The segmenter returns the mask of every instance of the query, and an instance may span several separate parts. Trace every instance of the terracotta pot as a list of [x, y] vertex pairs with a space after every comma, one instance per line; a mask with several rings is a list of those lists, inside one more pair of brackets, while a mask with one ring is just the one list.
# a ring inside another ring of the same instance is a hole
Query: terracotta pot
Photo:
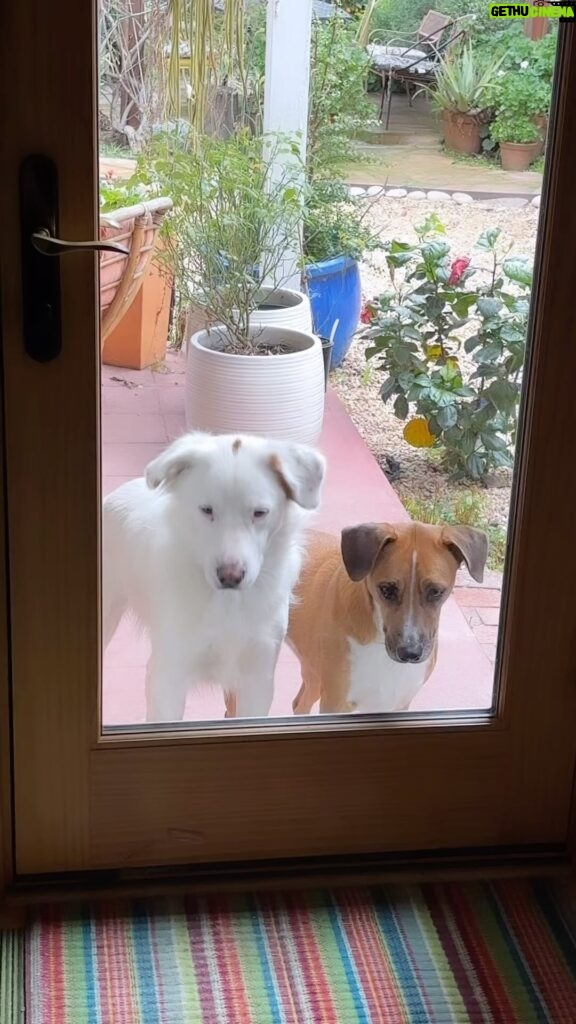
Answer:
[[100, 291], [101, 337], [102, 347], [131, 306], [147, 276], [154, 254], [159, 230], [165, 215], [172, 206], [172, 199], [162, 197], [117, 210], [100, 218], [100, 238], [118, 243], [128, 250], [128, 254], [109, 252], [100, 253]]
[[500, 156], [502, 169], [509, 171], [526, 171], [539, 154], [540, 140], [529, 143], [522, 143], [500, 142]]
[[142, 369], [162, 361], [166, 354], [169, 328], [172, 291], [172, 282], [164, 268], [152, 262], [140, 289], [117, 325], [105, 338], [102, 350], [102, 363], [109, 365], [120, 366], [132, 369]]
[[548, 124], [548, 117], [544, 114], [534, 116], [533, 120], [541, 135], [541, 139], [538, 143], [539, 148], [538, 151], [537, 156], [541, 156], [545, 152]]
[[481, 142], [480, 125], [476, 117], [447, 110], [444, 110], [442, 114], [444, 141], [446, 148], [463, 154], [472, 155], [480, 153], [481, 149]]

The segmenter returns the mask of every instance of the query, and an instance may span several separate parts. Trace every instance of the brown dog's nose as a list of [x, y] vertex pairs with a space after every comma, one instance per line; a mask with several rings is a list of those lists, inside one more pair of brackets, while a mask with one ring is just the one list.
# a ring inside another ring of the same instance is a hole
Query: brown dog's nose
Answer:
[[418, 663], [422, 659], [423, 653], [423, 643], [415, 642], [408, 645], [399, 645], [397, 649], [397, 656], [399, 660], [404, 663]]
[[234, 589], [240, 586], [245, 576], [246, 569], [238, 562], [225, 563], [217, 568], [217, 577], [221, 587], [225, 589]]

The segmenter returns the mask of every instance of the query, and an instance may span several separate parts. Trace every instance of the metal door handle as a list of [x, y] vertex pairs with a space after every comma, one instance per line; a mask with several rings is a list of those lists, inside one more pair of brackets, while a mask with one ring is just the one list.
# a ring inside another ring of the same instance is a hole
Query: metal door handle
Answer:
[[20, 167], [19, 183], [20, 203], [21, 263], [23, 337], [26, 354], [36, 362], [45, 363], [58, 358], [62, 348], [60, 274], [60, 259], [46, 259], [45, 256], [58, 256], [73, 252], [92, 251], [110, 251], [128, 255], [129, 250], [113, 242], [95, 240], [91, 241], [69, 242], [59, 238], [59, 186], [57, 166], [50, 157], [35, 154], [25, 158]]
[[31, 243], [35, 250], [42, 255], [51, 256], [59, 256], [69, 253], [85, 251], [108, 251], [118, 253], [129, 256], [130, 250], [118, 244], [110, 242], [97, 240], [85, 241], [67, 241], [54, 237], [48, 228], [41, 228], [31, 234]]

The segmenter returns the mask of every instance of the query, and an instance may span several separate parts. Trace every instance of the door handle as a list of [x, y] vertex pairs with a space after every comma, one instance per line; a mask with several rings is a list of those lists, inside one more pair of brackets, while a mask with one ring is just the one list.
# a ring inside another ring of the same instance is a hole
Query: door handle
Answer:
[[112, 242], [90, 241], [65, 241], [59, 238], [59, 188], [57, 167], [52, 159], [43, 155], [30, 155], [20, 164], [19, 183], [21, 251], [22, 318], [25, 352], [35, 361], [45, 363], [57, 358], [62, 348], [61, 319], [60, 260], [45, 257], [85, 251], [114, 251], [128, 256], [129, 250]]
[[67, 241], [54, 237], [48, 228], [42, 228], [32, 234], [32, 244], [35, 250], [42, 255], [49, 256], [58, 256], [81, 251], [108, 251], [115, 252], [129, 256], [130, 250], [118, 244], [99, 240], [85, 241]]

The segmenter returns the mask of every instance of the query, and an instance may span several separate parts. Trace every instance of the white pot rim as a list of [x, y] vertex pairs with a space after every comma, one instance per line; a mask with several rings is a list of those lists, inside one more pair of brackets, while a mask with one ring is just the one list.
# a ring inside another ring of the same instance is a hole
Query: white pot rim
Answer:
[[[256, 327], [250, 332], [266, 336], [266, 343], [271, 345], [278, 344], [290, 344], [290, 340], [301, 343], [291, 351], [284, 353], [274, 353], [269, 357], [275, 360], [289, 360], [299, 356], [315, 347], [321, 346], [320, 339], [311, 333], [296, 329], [271, 326], [267, 325], [263, 327]], [[189, 346], [201, 351], [230, 362], [238, 360], [258, 360], [264, 358], [251, 353], [232, 353], [218, 350], [202, 342], [213, 333], [230, 334], [229, 330], [221, 325], [213, 325], [208, 329], [204, 329], [193, 334], [189, 341]]]
[[[259, 301], [266, 300], [276, 296], [278, 302], [279, 308], [278, 312], [284, 309], [289, 310], [299, 306], [307, 301], [307, 296], [303, 292], [292, 289], [270, 286], [262, 286], [258, 294]], [[258, 312], [260, 306], [257, 306], [254, 312]]]

